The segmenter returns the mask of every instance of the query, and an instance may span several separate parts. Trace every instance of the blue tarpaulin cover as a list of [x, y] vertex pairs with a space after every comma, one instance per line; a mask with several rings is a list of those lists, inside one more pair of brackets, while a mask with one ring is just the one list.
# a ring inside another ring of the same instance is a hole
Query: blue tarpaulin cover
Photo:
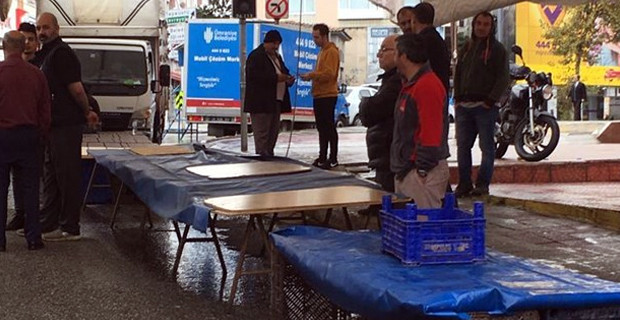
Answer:
[[381, 188], [375, 184], [343, 172], [332, 172], [314, 168], [310, 171], [288, 174], [213, 180], [189, 172], [185, 169], [190, 166], [215, 164], [238, 163], [253, 161], [284, 161], [303, 164], [297, 161], [280, 157], [263, 158], [259, 157], [248, 157], [211, 150], [200, 151], [192, 154], [153, 156], [141, 156], [127, 150], [88, 150], [98, 164], [108, 169], [110, 173], [117, 177], [129, 188], [157, 215], [190, 224], [196, 229], [204, 232], [208, 225], [209, 209], [203, 205], [204, 198], [292, 190], [333, 186], [358, 185]]
[[620, 305], [620, 284], [565, 269], [555, 268], [533, 261], [497, 252], [488, 252], [486, 262], [471, 264], [431, 265], [415, 267], [404, 266], [395, 258], [381, 252], [381, 236], [379, 232], [369, 231], [354, 231], [346, 232], [312, 226], [297, 226], [277, 231], [270, 236], [278, 250], [308, 284], [325, 297], [345, 310], [373, 319], [419, 319], [430, 316], [440, 316], [468, 319], [468, 312], [487, 312], [491, 314], [507, 314], [513, 311], [549, 309], [582, 309]]

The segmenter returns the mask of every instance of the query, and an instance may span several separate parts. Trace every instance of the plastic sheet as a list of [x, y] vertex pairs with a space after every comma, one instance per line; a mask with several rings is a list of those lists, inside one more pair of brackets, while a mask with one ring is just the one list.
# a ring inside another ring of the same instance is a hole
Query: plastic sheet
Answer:
[[270, 235], [277, 249], [296, 270], [314, 289], [345, 310], [373, 319], [422, 319], [429, 316], [441, 316], [464, 319], [468, 319], [468, 312], [487, 312], [491, 314], [508, 314], [513, 311], [521, 311], [547, 309], [580, 309], [620, 305], [620, 284], [603, 280], [569, 270], [553, 268], [525, 259], [491, 251], [487, 255], [487, 261], [473, 264], [443, 265], [433, 265], [414, 267], [403, 266], [396, 258], [381, 253], [381, 238], [379, 232], [361, 231], [344, 232], [320, 227], [300, 226], [277, 231]]
[[210, 150], [193, 154], [158, 156], [140, 156], [126, 150], [92, 150], [88, 152], [94, 157], [98, 164], [105, 167], [128, 187], [157, 215], [191, 224], [196, 230], [205, 231], [208, 224], [209, 209], [203, 205], [204, 198], [270, 192], [332, 186], [359, 185], [379, 188], [377, 185], [342, 172], [330, 172], [314, 168], [310, 171], [290, 174], [213, 180], [190, 173], [185, 169], [189, 166], [257, 161], [285, 161], [300, 164], [300, 162], [286, 158], [275, 157], [267, 159], [258, 157], [247, 157]]

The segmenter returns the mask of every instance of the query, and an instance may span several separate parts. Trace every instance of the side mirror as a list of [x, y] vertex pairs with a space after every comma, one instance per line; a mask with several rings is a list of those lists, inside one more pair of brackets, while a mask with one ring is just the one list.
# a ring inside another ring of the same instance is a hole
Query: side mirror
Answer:
[[170, 66], [165, 64], [160, 66], [159, 71], [159, 81], [162, 87], [166, 87], [170, 86]]
[[523, 52], [521, 47], [517, 45], [513, 45], [511, 48], [511, 51], [516, 55], [520, 57], [522, 57]]
[[151, 80], [150, 85], [150, 89], [152, 93], [157, 93], [157, 85], [158, 81], [156, 80]]

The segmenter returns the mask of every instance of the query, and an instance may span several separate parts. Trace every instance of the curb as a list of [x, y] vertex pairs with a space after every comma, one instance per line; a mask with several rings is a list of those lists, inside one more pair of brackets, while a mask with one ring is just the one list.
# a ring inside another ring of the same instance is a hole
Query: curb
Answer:
[[620, 211], [608, 209], [587, 207], [564, 204], [533, 200], [512, 198], [490, 195], [488, 199], [490, 204], [514, 207], [526, 211], [551, 217], [564, 218], [592, 224], [604, 228], [616, 231], [620, 231]]

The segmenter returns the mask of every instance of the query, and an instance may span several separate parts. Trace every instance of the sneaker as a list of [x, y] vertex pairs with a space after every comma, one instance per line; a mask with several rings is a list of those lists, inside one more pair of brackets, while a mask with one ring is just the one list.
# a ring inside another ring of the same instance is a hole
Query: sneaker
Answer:
[[76, 235], [65, 232], [59, 229], [46, 233], [42, 234], [42, 239], [45, 241], [49, 241], [53, 242], [58, 241], [76, 241], [81, 239], [81, 235]]
[[472, 196], [484, 196], [489, 195], [489, 188], [487, 187], [478, 187], [478, 186], [472, 190], [471, 193]]
[[23, 237], [25, 237], [25, 229], [23, 228], [19, 228], [21, 229], [17, 229], [16, 232], [17, 235]]
[[464, 187], [466, 186], [459, 185], [455, 190], [454, 195], [458, 198], [460, 198], [469, 197], [474, 189], [471, 185]]
[[325, 166], [326, 160], [325, 160], [318, 158], [313, 161], [312, 165], [319, 168], [323, 168]]
[[328, 170], [332, 169], [338, 166], [339, 165], [337, 160], [335, 161], [330, 161], [325, 163], [322, 168]]

